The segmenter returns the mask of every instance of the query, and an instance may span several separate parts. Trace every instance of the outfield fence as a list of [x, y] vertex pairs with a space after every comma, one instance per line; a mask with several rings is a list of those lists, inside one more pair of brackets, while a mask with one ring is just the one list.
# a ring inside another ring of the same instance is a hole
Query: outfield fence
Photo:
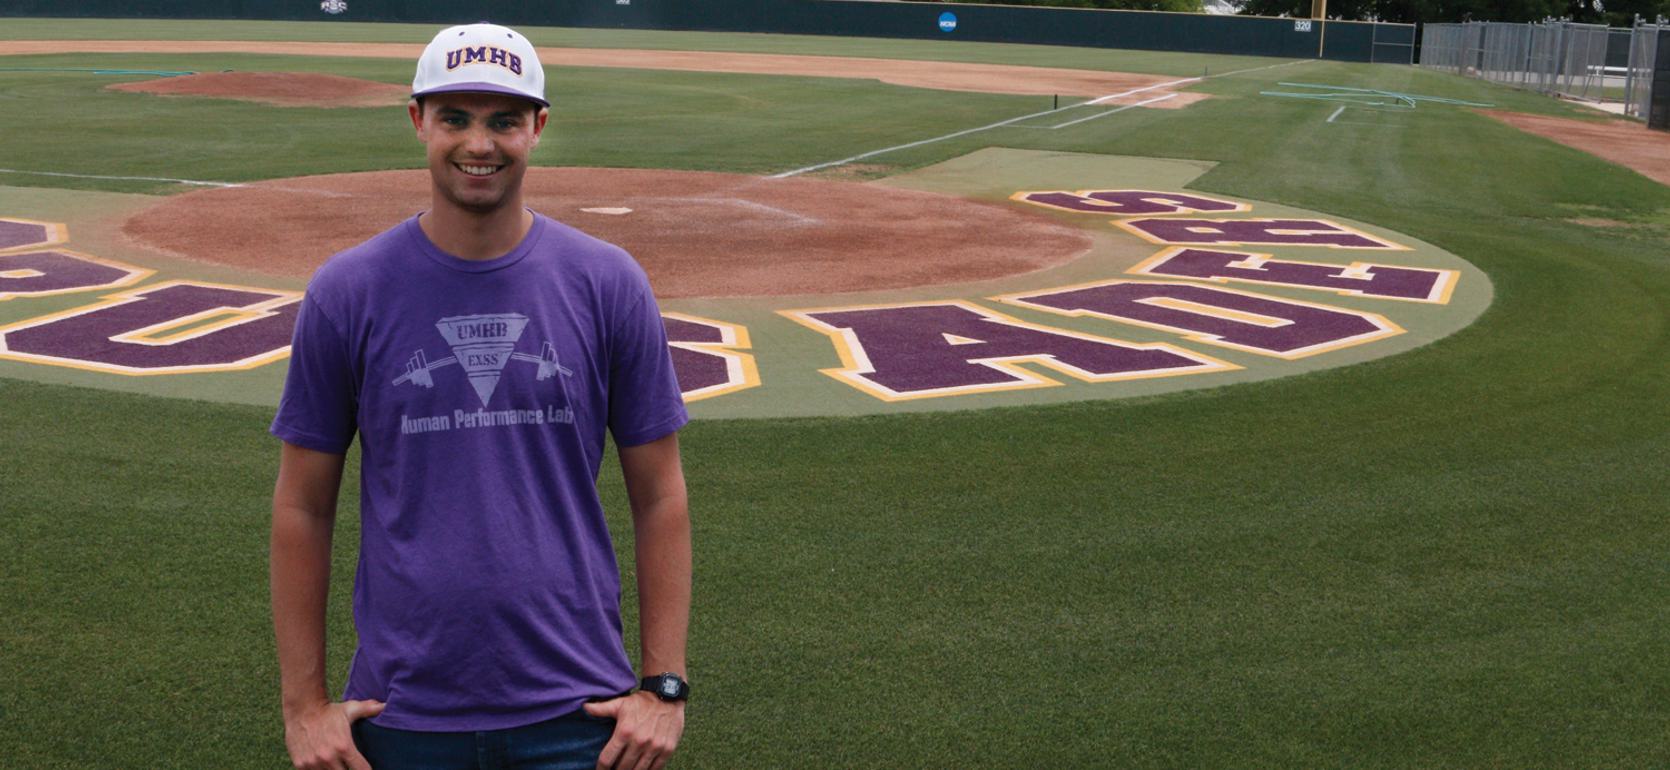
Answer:
[[1638, 19], [1631, 35], [1628, 60], [1624, 102], [1626, 115], [1645, 121], [1651, 113], [1650, 104], [1658, 42], [1662, 31], [1670, 30], [1670, 24], [1658, 23], [1647, 24]]
[[1612, 95], [1605, 89], [1622, 85], [1623, 73], [1609, 71], [1606, 57], [1611, 34], [1607, 26], [1569, 22], [1524, 23], [1490, 22], [1469, 22], [1461, 24], [1425, 24], [1419, 64], [1424, 67], [1441, 69], [1543, 93], [1599, 102]]
[[288, 20], [446, 24], [491, 20], [510, 25], [782, 34], [805, 34], [1136, 49], [1360, 62], [1411, 63], [1416, 27], [1410, 24], [1082, 8], [1034, 7], [933, 2], [874, 2], [851, 0], [479, 0], [465, 4], [449, 0], [39, 0], [0, 0], [0, 24], [7, 17], [49, 17]]
[[1638, 18], [1631, 29], [1613, 29], [1600, 25], [1559, 22], [1529, 23], [1480, 22], [1423, 25], [1418, 66], [1449, 71], [1547, 94], [1599, 102], [1620, 103], [1624, 114], [1644, 121], [1648, 116], [1659, 33], [1670, 28], [1663, 18], [1651, 23]]

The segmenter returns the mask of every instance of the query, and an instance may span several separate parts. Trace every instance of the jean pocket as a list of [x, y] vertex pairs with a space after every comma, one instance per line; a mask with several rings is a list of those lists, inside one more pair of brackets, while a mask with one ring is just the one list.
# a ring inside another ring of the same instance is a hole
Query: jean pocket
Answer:
[[595, 722], [604, 722], [612, 724], [616, 721], [613, 717], [602, 717], [591, 715], [583, 706], [559, 718], [560, 719], [574, 719], [582, 721]]

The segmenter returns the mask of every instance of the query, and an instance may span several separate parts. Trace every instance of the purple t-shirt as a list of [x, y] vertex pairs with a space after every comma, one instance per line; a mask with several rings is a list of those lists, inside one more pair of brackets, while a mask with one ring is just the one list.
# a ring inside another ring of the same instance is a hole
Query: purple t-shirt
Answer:
[[539, 215], [514, 251], [490, 261], [463, 261], [436, 248], [413, 218], [325, 262], [307, 288], [297, 323], [288, 377], [271, 433], [293, 445], [340, 454], [360, 435], [362, 541], [352, 603], [359, 640], [343, 698], [385, 701], [376, 725], [422, 731], [490, 730], [525, 725], [573, 711], [589, 698], [620, 694], [637, 683], [623, 646], [619, 574], [596, 485], [607, 429], [623, 447], [646, 443], [675, 432], [687, 421], [658, 308], [643, 271], [623, 250]]

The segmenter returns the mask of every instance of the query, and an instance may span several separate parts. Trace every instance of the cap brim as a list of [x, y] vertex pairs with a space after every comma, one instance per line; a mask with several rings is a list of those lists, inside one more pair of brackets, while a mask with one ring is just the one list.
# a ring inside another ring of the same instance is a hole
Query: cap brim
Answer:
[[415, 98], [442, 93], [482, 93], [508, 96], [532, 102], [546, 108], [550, 106], [549, 102], [514, 89], [497, 84], [485, 82], [464, 82], [445, 85], [413, 93], [411, 97]]

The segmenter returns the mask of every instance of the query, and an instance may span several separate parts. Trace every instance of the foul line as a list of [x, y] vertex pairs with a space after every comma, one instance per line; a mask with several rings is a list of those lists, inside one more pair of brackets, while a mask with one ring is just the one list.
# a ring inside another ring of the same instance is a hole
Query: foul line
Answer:
[[1134, 108], [1175, 98], [1177, 94], [1173, 93], [1112, 109], [1085, 117], [1072, 120], [1048, 127], [1051, 131], [1103, 117]]
[[809, 172], [847, 164], [870, 157], [909, 148], [938, 142], [1007, 125], [1058, 111], [1052, 109], [1033, 113], [976, 128], [956, 132], [942, 136], [864, 153], [844, 159], [815, 165], [771, 175], [766, 178], [775, 179], [786, 178]]
[[1342, 105], [1325, 121], [1328, 123], [1333, 123], [1346, 108], [1346, 107]]
[[4, 173], [85, 179], [168, 182], [181, 184], [229, 188], [239, 188], [247, 185], [235, 183], [156, 177], [93, 175], [57, 172], [23, 170], [0, 168], [0, 173]]
[[[844, 165], [867, 158], [942, 141], [1009, 125], [1060, 111], [1055, 108], [1021, 116], [978, 127], [955, 132], [946, 135], [871, 151], [843, 159], [809, 166], [768, 176], [771, 179], [782, 179], [813, 171]], [[1100, 104], [1108, 100], [1130, 96], [1147, 91], [1201, 81], [1205, 79], [1223, 77], [1314, 61], [1309, 59], [1292, 61], [1216, 74], [1188, 78], [1151, 85], [1115, 94], [1111, 94], [1064, 108], [1069, 109]], [[1091, 116], [1100, 117], [1126, 108], [1121, 108]]]

